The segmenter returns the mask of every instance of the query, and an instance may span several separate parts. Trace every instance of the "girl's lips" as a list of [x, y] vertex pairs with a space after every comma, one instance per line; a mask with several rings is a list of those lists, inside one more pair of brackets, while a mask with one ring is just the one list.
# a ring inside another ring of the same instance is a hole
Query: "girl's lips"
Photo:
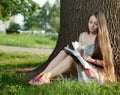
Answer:
[[94, 29], [92, 28], [89, 29], [92, 31], [94, 31]]

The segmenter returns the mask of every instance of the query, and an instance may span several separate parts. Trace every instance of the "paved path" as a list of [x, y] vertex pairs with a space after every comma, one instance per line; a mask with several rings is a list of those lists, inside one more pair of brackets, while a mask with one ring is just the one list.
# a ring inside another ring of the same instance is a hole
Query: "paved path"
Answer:
[[35, 48], [28, 48], [22, 47], [12, 46], [8, 46], [0, 45], [0, 50], [9, 51], [16, 51], [29, 52], [36, 53], [47, 54], [51, 54], [52, 53], [53, 49], [49, 49]]

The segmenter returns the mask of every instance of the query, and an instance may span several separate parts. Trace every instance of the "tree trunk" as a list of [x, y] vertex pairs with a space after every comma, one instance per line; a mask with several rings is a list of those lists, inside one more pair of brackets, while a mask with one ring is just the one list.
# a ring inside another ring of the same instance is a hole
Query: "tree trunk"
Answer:
[[48, 60], [42, 65], [38, 67], [34, 70], [32, 71], [34, 76], [36, 74], [37, 74], [43, 70], [49, 63], [58, 53], [61, 49], [72, 41], [78, 40], [79, 34], [85, 31], [87, 31], [86, 29], [87, 25], [88, 17], [92, 12], [96, 10], [100, 10], [104, 11], [105, 15], [107, 19], [109, 32], [110, 36], [111, 44], [113, 48], [114, 60], [115, 58], [114, 62], [116, 73], [117, 79], [120, 80], [120, 65], [119, 67], [120, 61], [120, 42], [119, 43], [120, 37], [120, 31], [119, 33], [120, 27], [120, 12], [117, 6], [117, 0], [61, 0], [60, 18], [60, 30], [58, 38], [57, 44], [53, 52], [50, 56]]

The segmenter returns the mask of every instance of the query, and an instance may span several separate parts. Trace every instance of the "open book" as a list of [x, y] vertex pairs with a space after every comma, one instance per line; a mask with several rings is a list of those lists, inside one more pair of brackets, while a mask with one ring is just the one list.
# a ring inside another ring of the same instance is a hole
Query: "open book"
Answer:
[[63, 48], [66, 50], [78, 59], [85, 69], [91, 69], [91, 65], [90, 67], [89, 63], [86, 62], [82, 57], [80, 51], [85, 49], [86, 48], [82, 45], [80, 44], [82, 43], [80, 43], [76, 41], [74, 42], [73, 42], [66, 47]]

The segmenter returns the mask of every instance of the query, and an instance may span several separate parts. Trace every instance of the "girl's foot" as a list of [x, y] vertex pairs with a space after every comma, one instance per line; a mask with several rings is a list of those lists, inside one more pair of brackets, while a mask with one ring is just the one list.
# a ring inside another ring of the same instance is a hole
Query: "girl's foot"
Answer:
[[50, 83], [50, 74], [44, 73], [41, 74], [37, 76], [33, 79], [28, 82], [28, 84], [33, 85], [41, 85], [46, 83]]

